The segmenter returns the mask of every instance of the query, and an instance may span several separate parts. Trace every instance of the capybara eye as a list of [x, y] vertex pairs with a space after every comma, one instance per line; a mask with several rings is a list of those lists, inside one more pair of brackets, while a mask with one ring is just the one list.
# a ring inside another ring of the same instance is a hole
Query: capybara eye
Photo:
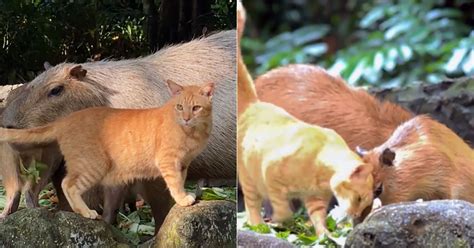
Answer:
[[63, 92], [64, 88], [64, 86], [60, 85], [62, 86], [57, 86], [55, 87], [49, 92], [48, 97], [57, 96], [58, 96]]
[[176, 107], [177, 110], [182, 111], [183, 110], [183, 106], [181, 104], [177, 104]]
[[198, 105], [194, 105], [196, 106], [193, 106], [192, 111], [193, 109], [193, 112], [200, 110], [202, 107]]

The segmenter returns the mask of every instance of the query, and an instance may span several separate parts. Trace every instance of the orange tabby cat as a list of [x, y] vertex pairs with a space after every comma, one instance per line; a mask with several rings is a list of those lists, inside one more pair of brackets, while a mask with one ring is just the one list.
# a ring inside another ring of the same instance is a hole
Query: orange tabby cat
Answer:
[[101, 107], [82, 110], [42, 127], [22, 130], [0, 129], [0, 140], [16, 143], [41, 145], [57, 141], [66, 161], [67, 174], [62, 184], [65, 195], [73, 210], [85, 217], [93, 219], [99, 217], [96, 211], [89, 209], [81, 197], [83, 193], [96, 184], [111, 185], [123, 184], [139, 179], [163, 177], [169, 189], [172, 196], [178, 205], [188, 206], [194, 203], [195, 195], [185, 193], [184, 186], [188, 165], [206, 146], [211, 130], [212, 123], [211, 110], [212, 112], [211, 100], [214, 89], [214, 84], [210, 83], [203, 86], [189, 86], [183, 87], [169, 80], [168, 86], [173, 96], [166, 104], [159, 108], [138, 110], [124, 109], [116, 109]]
[[305, 123], [297, 119], [281, 108], [273, 104], [261, 102], [257, 99], [253, 82], [239, 54], [238, 63], [238, 131], [237, 142], [238, 174], [241, 185], [250, 224], [255, 225], [263, 222], [261, 215], [262, 199], [268, 197], [274, 209], [272, 220], [279, 222], [286, 220], [292, 216], [289, 204], [289, 198], [301, 198], [304, 202], [317, 233], [327, 232], [326, 225], [326, 209], [333, 193], [337, 199], [340, 207], [353, 217], [359, 216], [364, 209], [372, 203], [373, 197], [373, 187], [372, 166], [368, 164], [364, 164], [361, 158], [351, 150], [342, 138], [333, 130]]

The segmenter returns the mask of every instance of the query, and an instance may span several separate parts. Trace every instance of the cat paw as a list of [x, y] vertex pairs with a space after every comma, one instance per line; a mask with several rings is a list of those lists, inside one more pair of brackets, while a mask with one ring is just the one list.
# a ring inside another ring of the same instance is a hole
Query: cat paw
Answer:
[[184, 197], [180, 199], [177, 203], [179, 206], [183, 206], [183, 207], [192, 205], [195, 201], [196, 197], [195, 194], [191, 193], [189, 193]]
[[83, 215], [83, 217], [91, 219], [100, 219], [100, 215], [94, 210], [90, 210], [90, 209], [86, 211], [83, 211], [85, 212], [81, 215]]

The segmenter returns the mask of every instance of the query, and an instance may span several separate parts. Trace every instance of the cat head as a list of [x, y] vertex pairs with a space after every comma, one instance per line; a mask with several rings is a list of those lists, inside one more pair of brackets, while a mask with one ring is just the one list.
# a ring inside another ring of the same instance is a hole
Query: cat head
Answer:
[[353, 218], [358, 218], [365, 208], [372, 205], [373, 199], [373, 187], [372, 164], [363, 163], [360, 159], [360, 164], [354, 169], [343, 176], [345, 178], [336, 178], [334, 183], [333, 191], [340, 207], [349, 215]]
[[167, 84], [171, 94], [173, 97], [174, 110], [179, 124], [188, 127], [194, 127], [201, 124], [207, 124], [212, 116], [212, 102], [211, 102], [214, 91], [214, 83], [207, 83], [199, 86], [195, 85], [189, 86], [182, 86], [176, 83], [171, 80], [167, 80]]

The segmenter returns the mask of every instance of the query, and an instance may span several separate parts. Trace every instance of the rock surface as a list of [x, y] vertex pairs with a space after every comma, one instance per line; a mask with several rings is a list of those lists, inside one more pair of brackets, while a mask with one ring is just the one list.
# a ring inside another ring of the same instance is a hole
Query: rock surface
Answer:
[[265, 248], [269, 247], [276, 248], [290, 248], [297, 247], [286, 241], [269, 235], [259, 234], [251, 231], [239, 230], [238, 233], [238, 247], [247, 248]]
[[5, 218], [0, 224], [0, 247], [130, 247], [126, 240], [118, 230], [102, 221], [86, 219], [77, 214], [70, 212], [51, 212], [44, 208], [36, 208], [34, 209], [25, 209], [17, 212]]
[[384, 206], [372, 214], [361, 224], [357, 226], [349, 235], [346, 242], [345, 247], [361, 248], [366, 247], [395, 248], [400, 247], [474, 247], [474, 204], [458, 200], [435, 200], [437, 201], [403, 203]]
[[143, 248], [148, 247], [163, 247], [167, 248], [178, 247], [215, 247], [220, 248], [229, 247], [236, 248], [236, 202], [217, 200], [215, 201], [201, 201], [189, 207], [180, 207], [176, 205], [171, 209], [156, 237], [146, 243], [139, 246]]

